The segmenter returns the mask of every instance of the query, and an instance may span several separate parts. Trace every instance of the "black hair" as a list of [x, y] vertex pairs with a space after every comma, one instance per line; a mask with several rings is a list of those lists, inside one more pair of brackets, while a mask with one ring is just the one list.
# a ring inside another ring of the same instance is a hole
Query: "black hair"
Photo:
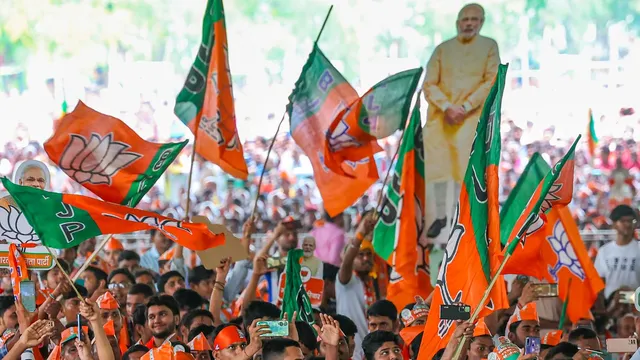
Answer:
[[84, 270], [90, 272], [96, 277], [98, 283], [103, 280], [105, 281], [105, 285], [108, 284], [108, 274], [104, 271], [101, 269], [91, 265], [90, 265]]
[[129, 250], [124, 250], [119, 254], [118, 258], [118, 262], [125, 261], [135, 261], [140, 262], [141, 258], [140, 255], [133, 251]]
[[615, 222], [619, 220], [623, 217], [630, 216], [634, 218], [632, 219], [637, 219], [637, 214], [635, 210], [629, 206], [627, 205], [622, 204], [617, 206], [611, 211], [610, 218], [613, 222]]
[[173, 277], [179, 277], [184, 280], [184, 277], [180, 272], [176, 271], [170, 271], [161, 275], [160, 278], [157, 283], [159, 292], [165, 292], [165, 286], [169, 279]]
[[[74, 282], [74, 286], [80, 294], [84, 298], [88, 297], [88, 290], [83, 286], [79, 284], [75, 283]], [[78, 298], [76, 291], [72, 290], [70, 290], [64, 294], [63, 295], [63, 299], [66, 300], [77, 298]]]
[[213, 323], [215, 320], [211, 312], [207, 310], [203, 309], [195, 309], [190, 311], [183, 317], [180, 324], [188, 329], [190, 328], [195, 318], [200, 317], [207, 317], [211, 319]]
[[15, 300], [13, 296], [0, 296], [0, 317], [4, 316], [4, 315], [8, 309], [15, 305]]
[[561, 342], [550, 349], [546, 354], [545, 359], [552, 359], [555, 355], [561, 354], [568, 358], [572, 358], [579, 350], [577, 346], [568, 342]]
[[143, 345], [137, 344], [136, 344], [132, 346], [122, 355], [122, 360], [130, 360], [130, 354], [137, 352], [142, 352], [147, 353], [150, 349]]
[[146, 314], [148, 318], [148, 313], [149, 309], [153, 306], [164, 306], [170, 309], [174, 316], [179, 316], [180, 314], [179, 307], [177, 302], [172, 296], [164, 294], [159, 295], [155, 295], [150, 298], [147, 306], [147, 310]]
[[366, 335], [362, 342], [362, 347], [366, 360], [374, 360], [374, 356], [376, 351], [381, 347], [383, 343], [388, 342], [393, 342], [400, 347], [401, 342], [400, 338], [395, 334], [389, 331], [379, 330], [370, 333]]
[[410, 346], [411, 352], [413, 353], [413, 357], [410, 359], [414, 360], [418, 358], [419, 351], [423, 337], [424, 332], [420, 332], [411, 342], [409, 346]]
[[188, 280], [189, 284], [194, 284], [196, 285], [203, 281], [205, 281], [209, 279], [215, 275], [215, 271], [207, 269], [202, 265], [198, 265], [191, 270], [188, 275]]
[[147, 318], [146, 320], [147, 312], [147, 306], [143, 304], [137, 304], [132, 313], [132, 321], [133, 325], [138, 325], [145, 326], [146, 324]]
[[512, 323], [509, 325], [509, 332], [515, 334], [519, 325], [520, 325], [521, 321], [517, 321]]
[[159, 260], [158, 261], [158, 268], [160, 269], [164, 268], [165, 265], [170, 261], [172, 260], [168, 259], [161, 259]]
[[384, 300], [379, 300], [375, 302], [368, 308], [366, 313], [367, 317], [373, 316], [382, 317], [388, 317], [392, 321], [396, 321], [398, 318], [398, 313], [397, 309], [393, 303], [389, 300], [383, 299]]
[[110, 283], [113, 278], [117, 275], [121, 274], [126, 276], [131, 283], [134, 284], [135, 282], [135, 278], [128, 269], [122, 268], [117, 268], [119, 269], [115, 269], [108, 275], [107, 282], [108, 283]]
[[[69, 263], [65, 260], [61, 258], [58, 258], [58, 261], [64, 272], [65, 272], [68, 274], [70, 271], [70, 267]], [[60, 269], [59, 267], [55, 266], [50, 269], [42, 271], [41, 273], [42, 277], [46, 278], [49, 272], [55, 269]]]
[[157, 282], [158, 278], [156, 274], [155, 274], [151, 271], [147, 269], [141, 269], [143, 270], [139, 270], [134, 273], [134, 278], [138, 279], [137, 278], [142, 276], [147, 275], [151, 276], [154, 280], [154, 282]]
[[432, 360], [441, 360], [443, 355], [446, 349], [447, 348], [441, 348], [443, 349], [439, 349], [433, 357]]
[[593, 329], [579, 327], [570, 331], [568, 335], [568, 342], [573, 344], [577, 341], [581, 339], [595, 339], [597, 338], [597, 334]]
[[141, 283], [137, 283], [133, 285], [132, 285], [128, 292], [129, 295], [142, 295], [145, 297], [143, 298], [148, 298], [154, 295], [153, 289], [148, 285], [146, 284]]
[[172, 295], [178, 303], [180, 310], [189, 311], [201, 309], [204, 303], [204, 299], [195, 291], [191, 289], [186, 289], [182, 288], [184, 289], [179, 289]]
[[279, 308], [274, 304], [262, 301], [251, 301], [246, 307], [243, 312], [243, 324], [245, 329], [248, 329], [254, 320], [260, 318], [265, 318], [273, 320], [279, 319], [281, 312]]
[[356, 332], [357, 334], [358, 329], [355, 323], [348, 317], [344, 315], [340, 314], [336, 314], [333, 316], [334, 320], [338, 321], [340, 328], [347, 337], [351, 336], [355, 336]]
[[329, 263], [323, 263], [323, 279], [324, 281], [328, 281], [335, 282], [339, 269], [339, 267]]
[[215, 331], [215, 327], [207, 325], [199, 325], [199, 326], [189, 331], [188, 335], [188, 339], [189, 343], [191, 341], [197, 336], [201, 333], [206, 337], [210, 337], [214, 332]]
[[291, 339], [283, 338], [276, 338], [264, 342], [262, 350], [262, 360], [273, 360], [282, 359], [285, 352], [288, 347], [292, 347], [301, 348], [298, 342]]
[[307, 348], [313, 352], [317, 349], [318, 344], [317, 340], [317, 336], [312, 327], [306, 322], [300, 321], [296, 321], [295, 324], [299, 337], [299, 342]]
[[239, 316], [235, 318], [228, 321], [229, 324], [234, 324], [240, 327], [244, 326], [243, 325], [243, 317], [241, 316]]

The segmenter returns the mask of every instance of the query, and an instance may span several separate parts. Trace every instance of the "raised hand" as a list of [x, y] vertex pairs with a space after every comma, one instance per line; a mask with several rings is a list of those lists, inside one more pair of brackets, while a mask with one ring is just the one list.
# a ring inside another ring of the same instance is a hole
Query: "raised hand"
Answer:
[[53, 336], [55, 329], [53, 322], [48, 320], [38, 320], [30, 325], [22, 334], [19, 339], [19, 341], [24, 348], [30, 348], [35, 347], [42, 343], [46, 337]]
[[316, 324], [313, 325], [322, 340], [324, 344], [337, 347], [342, 337], [339, 322], [328, 315], [324, 314], [320, 314], [320, 318], [322, 327]]
[[255, 354], [262, 348], [262, 335], [270, 333], [270, 328], [266, 325], [257, 326], [258, 319], [255, 319], [250, 326], [248, 330], [250, 341], [249, 345], [244, 349], [244, 353], [247, 358], [252, 359]]

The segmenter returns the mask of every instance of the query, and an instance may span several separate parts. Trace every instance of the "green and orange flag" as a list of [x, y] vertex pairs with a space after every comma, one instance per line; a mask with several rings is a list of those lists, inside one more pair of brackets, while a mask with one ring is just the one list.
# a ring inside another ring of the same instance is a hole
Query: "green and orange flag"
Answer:
[[588, 147], [589, 153], [592, 159], [594, 157], [598, 142], [599, 141], [595, 130], [595, 121], [594, 121], [592, 109], [590, 108], [588, 111], [588, 122], [587, 135]]
[[[604, 284], [596, 270], [569, 209], [565, 206], [551, 206], [545, 216], [546, 220], [541, 228], [528, 234], [525, 247], [517, 247], [507, 262], [503, 274], [522, 274], [545, 280], [550, 283], [557, 283], [559, 288], [559, 298], [564, 301], [563, 312], [573, 323], [583, 318], [591, 318], [590, 310]], [[502, 209], [500, 216], [506, 220], [500, 224], [507, 226], [517, 220], [534, 192], [543, 181], [546, 174], [550, 173], [551, 168], [537, 152], [532, 157]]]
[[361, 97], [349, 105], [336, 116], [329, 127], [325, 144], [325, 165], [335, 173], [345, 176], [354, 176], [344, 171], [342, 164], [346, 161], [356, 162], [368, 158], [371, 178], [378, 173], [373, 158], [374, 150], [371, 144], [378, 139], [387, 137], [399, 130], [404, 129], [409, 113], [413, 96], [415, 92], [422, 73], [422, 68], [408, 70], [389, 76], [375, 85]]
[[80, 101], [73, 111], [62, 118], [55, 132], [44, 144], [44, 148], [51, 160], [71, 178], [104, 200], [134, 207], [152, 187], [188, 142], [162, 144], [145, 141], [123, 122], [117, 118], [103, 114], [92, 109]]
[[223, 234], [216, 235], [209, 231], [205, 224], [196, 224], [164, 217], [156, 213], [107, 202], [85, 196], [56, 193], [14, 184], [6, 178], [2, 178], [2, 184], [16, 202], [39, 237], [44, 245], [54, 248], [60, 249], [73, 247], [88, 239], [99, 235], [129, 233], [137, 231], [155, 229], [161, 232], [171, 240], [196, 252], [225, 244], [225, 238]]
[[427, 243], [424, 218], [425, 208], [425, 190], [423, 134], [418, 100], [415, 106], [409, 123], [403, 135], [394, 172], [383, 199], [379, 217], [373, 232], [373, 246], [376, 253], [392, 267], [387, 292], [387, 299], [393, 302], [399, 310], [413, 301], [416, 295], [427, 298], [433, 289], [430, 282], [429, 261], [429, 252], [426, 247]]
[[536, 187], [529, 197], [517, 202], [517, 208], [506, 208], [503, 217], [508, 223], [501, 230], [501, 242], [507, 246], [504, 250], [505, 255], [512, 255], [517, 247], [524, 247], [526, 238], [543, 227], [546, 220], [546, 213], [552, 208], [562, 208], [571, 202], [573, 195], [574, 169], [574, 158], [575, 148], [581, 136], [578, 136], [565, 156], [535, 185]]
[[179, 119], [195, 134], [196, 139], [195, 144], [197, 153], [207, 160], [219, 166], [224, 171], [234, 177], [246, 180], [248, 175], [247, 167], [243, 153], [243, 148], [238, 136], [235, 113], [231, 74], [228, 58], [228, 47], [224, 12], [222, 0], [208, 0], [203, 22], [202, 40], [198, 53], [185, 82], [183, 88], [177, 96], [174, 112]]
[[[314, 47], [290, 96], [287, 111], [290, 122], [290, 129], [293, 139], [310, 160], [314, 171], [314, 178], [323, 199], [324, 207], [331, 216], [335, 216], [349, 207], [374, 183], [378, 180], [378, 174], [370, 174], [369, 156], [361, 161], [351, 162], [347, 161], [342, 166], [343, 170], [351, 176], [343, 176], [332, 171], [326, 167], [324, 157], [326, 134], [331, 123], [342, 110], [360, 97], [349, 83], [331, 63], [315, 43]], [[376, 141], [371, 141], [372, 153], [382, 150]]]
[[476, 130], [467, 167], [444, 256], [437, 280], [418, 358], [431, 360], [435, 353], [447, 345], [455, 329], [454, 321], [440, 319], [440, 306], [461, 303], [471, 306], [473, 313], [479, 309], [479, 317], [483, 317], [498, 309], [509, 307], [504, 280], [498, 279], [486, 303], [480, 303], [501, 261], [498, 170], [501, 148], [500, 123], [502, 95], [504, 90], [507, 66], [499, 65], [496, 79], [485, 102]]

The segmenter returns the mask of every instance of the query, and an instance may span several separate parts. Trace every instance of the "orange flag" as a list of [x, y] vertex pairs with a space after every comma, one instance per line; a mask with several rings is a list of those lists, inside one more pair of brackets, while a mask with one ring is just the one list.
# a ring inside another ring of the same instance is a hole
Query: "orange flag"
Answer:
[[[590, 309], [604, 285], [588, 255], [586, 247], [580, 236], [578, 228], [568, 208], [564, 207], [552, 207], [546, 215], [547, 220], [541, 228], [528, 235], [525, 246], [516, 248], [512, 256], [507, 263], [504, 270], [504, 274], [519, 274], [532, 276], [539, 279], [545, 279], [550, 283], [557, 283], [559, 288], [559, 296], [561, 300], [565, 301], [569, 292], [571, 294], [567, 308], [567, 315], [572, 322], [591, 317]], [[531, 192], [534, 184], [540, 183], [543, 177], [550, 169], [549, 165], [536, 152], [518, 182], [527, 182], [515, 188], [525, 192]], [[514, 198], [521, 195], [514, 193]]]
[[248, 171], [244, 157], [242, 145], [238, 137], [235, 114], [231, 75], [228, 59], [228, 48], [224, 12], [222, 0], [209, 0], [203, 21], [202, 42], [196, 58], [188, 75], [183, 88], [177, 96], [174, 113], [196, 136], [196, 152], [207, 160], [219, 166], [227, 173], [236, 178], [247, 179]]
[[[292, 137], [308, 157], [313, 167], [315, 181], [321, 194], [326, 211], [332, 216], [337, 215], [352, 205], [373, 184], [378, 180], [378, 173], [371, 174], [369, 163], [371, 159], [368, 155], [361, 161], [346, 161], [341, 165], [343, 170], [350, 176], [344, 176], [331, 171], [325, 164], [325, 149], [326, 135], [331, 123], [341, 111], [350, 104], [359, 99], [358, 94], [349, 83], [331, 63], [315, 43], [314, 48], [303, 68], [294, 90], [289, 97], [289, 103], [287, 109]], [[372, 153], [382, 151], [375, 138], [371, 143]]]
[[486, 316], [495, 310], [509, 307], [505, 283], [500, 277], [491, 291], [487, 303], [482, 303], [483, 296], [499, 265], [501, 257], [499, 206], [498, 168], [501, 148], [500, 126], [501, 104], [507, 69], [505, 65], [500, 64], [496, 80], [485, 103], [477, 126], [468, 164], [461, 190], [444, 256], [434, 291], [418, 359], [423, 360], [431, 360], [437, 351], [446, 347], [455, 329], [454, 320], [444, 320], [440, 318], [440, 306], [461, 303], [468, 305], [472, 308], [472, 313], [478, 312], [480, 317]]
[[153, 186], [166, 169], [179, 154], [187, 142], [162, 144], [145, 141], [121, 120], [98, 112], [89, 107], [82, 102], [78, 102], [76, 108], [70, 113], [64, 116], [55, 132], [44, 144], [44, 148], [51, 160], [71, 178], [104, 200], [134, 207]]

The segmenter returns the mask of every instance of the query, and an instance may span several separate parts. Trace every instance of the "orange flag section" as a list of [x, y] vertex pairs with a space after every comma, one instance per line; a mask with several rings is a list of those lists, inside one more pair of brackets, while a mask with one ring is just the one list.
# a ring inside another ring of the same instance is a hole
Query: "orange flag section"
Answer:
[[549, 282], [558, 284], [560, 298], [564, 301], [567, 297], [567, 289], [571, 280], [569, 291], [570, 295], [567, 310], [569, 318], [573, 323], [583, 318], [591, 318], [590, 309], [594, 303], [599, 292], [604, 289], [604, 285], [588, 255], [587, 250], [580, 236], [579, 231], [569, 209], [565, 207], [561, 208], [552, 207], [547, 216], [547, 221], [541, 229], [528, 236], [525, 247], [517, 247], [504, 269], [504, 274], [519, 274], [532, 276], [541, 279], [545, 279]]
[[[509, 307], [505, 283], [499, 279], [490, 294], [489, 301], [485, 304], [479, 304], [489, 284], [485, 276], [473, 229], [471, 214], [469, 207], [464, 205], [469, 203], [467, 189], [463, 185], [459, 203], [454, 214], [453, 227], [446, 248], [445, 253], [438, 277], [419, 353], [419, 360], [432, 359], [436, 352], [445, 347], [450, 340], [455, 328], [453, 320], [440, 320], [440, 305], [462, 303], [471, 306], [473, 313], [477, 307], [482, 306], [479, 317], [485, 317], [495, 310]], [[490, 263], [497, 263], [497, 254], [493, 252], [489, 254], [496, 259]]]
[[195, 134], [196, 152], [208, 161], [220, 166], [222, 170], [234, 177], [247, 180], [248, 172], [237, 130], [231, 74], [228, 58], [228, 45], [224, 12], [222, 0], [208, 0], [203, 21], [202, 41], [196, 58], [188, 75], [183, 88], [177, 97], [174, 112], [180, 119]]
[[145, 141], [121, 120], [94, 110], [80, 101], [72, 112], [63, 117], [56, 131], [43, 145], [50, 159], [64, 171], [71, 178], [105, 200], [116, 203], [126, 203], [131, 199], [135, 200], [130, 205], [135, 206], [140, 199], [153, 185], [179, 153], [186, 143], [162, 144]]

